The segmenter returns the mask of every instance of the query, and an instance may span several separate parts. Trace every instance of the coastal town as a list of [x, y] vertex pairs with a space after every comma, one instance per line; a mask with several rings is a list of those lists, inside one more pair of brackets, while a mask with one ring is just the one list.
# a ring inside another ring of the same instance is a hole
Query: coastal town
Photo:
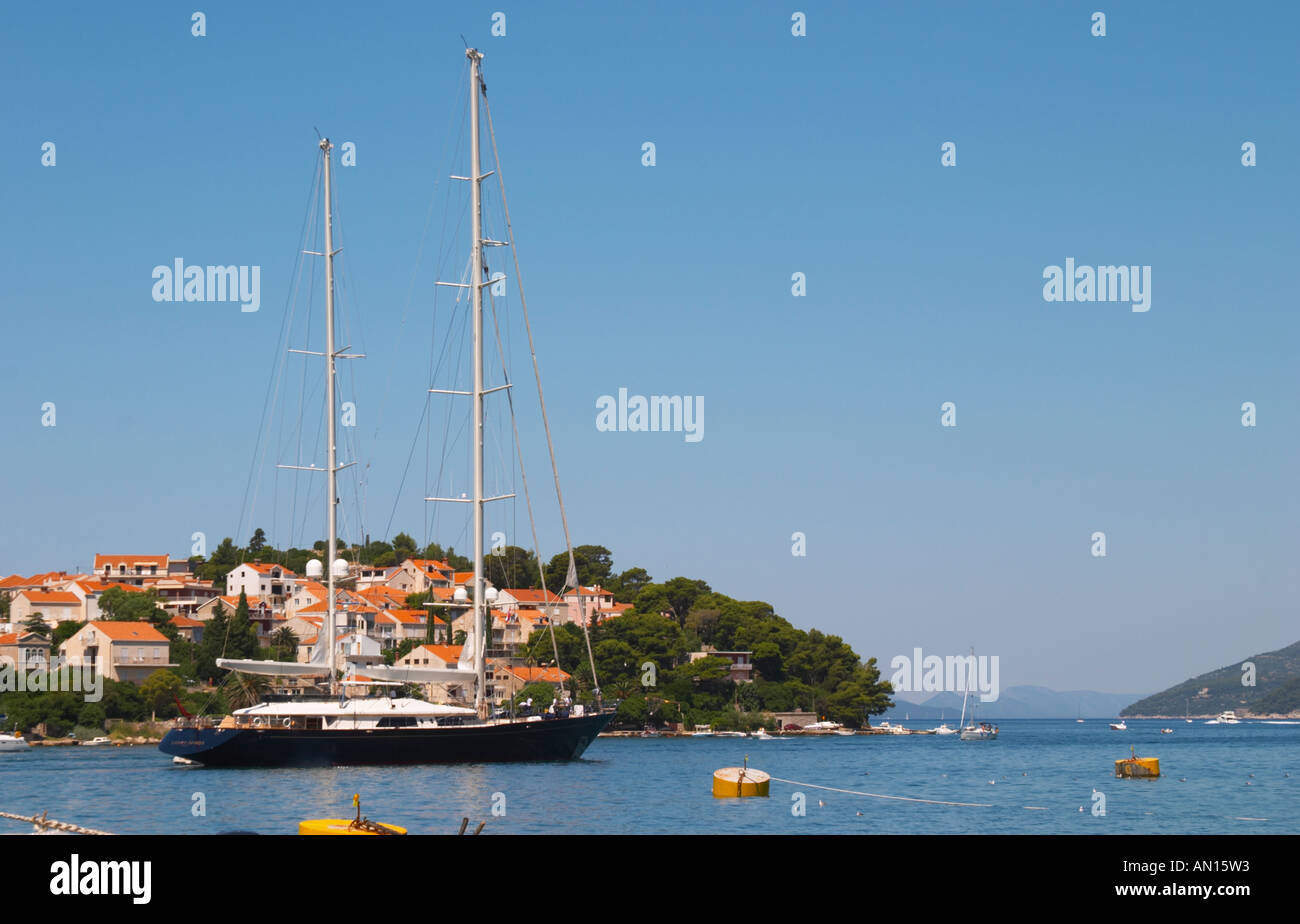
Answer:
[[[113, 589], [132, 594], [151, 594], [177, 636], [197, 644], [219, 608], [232, 613], [244, 597], [260, 647], [274, 647], [291, 632], [298, 662], [311, 662], [327, 612], [328, 590], [321, 581], [307, 579], [276, 563], [246, 562], [228, 572], [222, 588], [195, 575], [188, 560], [162, 555], [96, 554], [92, 572], [74, 574], [61, 571], [4, 577], [0, 590], [8, 611], [0, 625], [0, 654], [24, 670], [42, 669], [50, 663], [53, 633], [64, 623], [80, 626], [57, 650], [69, 664], [95, 663], [107, 678], [139, 683], [155, 670], [173, 668], [170, 639], [151, 623], [117, 621], [99, 608], [102, 596]], [[456, 664], [473, 613], [465, 589], [472, 585], [473, 572], [458, 572], [446, 561], [410, 557], [393, 567], [353, 566], [336, 594], [338, 652], [353, 661], [384, 661], [386, 652], [401, 653], [391, 661], [400, 666], [444, 666]], [[492, 639], [486, 650], [493, 701], [507, 700], [529, 683], [542, 682], [561, 687], [570, 676], [558, 667], [528, 664], [519, 649], [538, 626], [578, 622], [584, 615], [594, 622], [617, 617], [631, 606], [614, 602], [612, 593], [594, 585], [559, 595], [532, 588], [493, 588]], [[430, 684], [429, 697], [449, 702], [465, 702], [466, 690]], [[407, 606], [411, 595], [427, 595], [432, 605], [416, 609]]]
[[[0, 662], [31, 673], [46, 670], [52, 665], [91, 665], [108, 680], [142, 685], [158, 671], [181, 672], [177, 647], [202, 645], [206, 634], [242, 609], [261, 649], [280, 659], [310, 663], [322, 639], [329, 592], [325, 584], [275, 562], [244, 561], [211, 581], [199, 573], [202, 563], [160, 554], [95, 554], [92, 571], [52, 571], [26, 576], [14, 573], [0, 580]], [[352, 564], [336, 584], [336, 655], [351, 667], [349, 695], [362, 695], [366, 664], [443, 669], [456, 668], [471, 621], [473, 575], [442, 559], [410, 557], [392, 565]], [[560, 666], [528, 644], [538, 630], [606, 626], [636, 608], [596, 582], [557, 594], [542, 588], [493, 586], [486, 582], [493, 633], [485, 651], [488, 701], [500, 709], [539, 709], [573, 694], [572, 664]], [[702, 643], [677, 659], [687, 666], [716, 666], [709, 678], [735, 691], [757, 679], [753, 650], [724, 650]], [[800, 704], [763, 711], [761, 729], [778, 733], [832, 733], [849, 730]], [[662, 722], [628, 724], [610, 734], [743, 734], [747, 732], [691, 721], [679, 706], [676, 716], [661, 715]], [[459, 683], [424, 683], [418, 693], [428, 701], [465, 706], [473, 703], [473, 690]], [[628, 684], [611, 684], [613, 699], [627, 698]], [[658, 618], [670, 624], [676, 614], [665, 604]], [[122, 612], [148, 613], [149, 619], [123, 618]], [[204, 684], [189, 677], [190, 690], [203, 690]], [[890, 732], [886, 722], [874, 732]]]

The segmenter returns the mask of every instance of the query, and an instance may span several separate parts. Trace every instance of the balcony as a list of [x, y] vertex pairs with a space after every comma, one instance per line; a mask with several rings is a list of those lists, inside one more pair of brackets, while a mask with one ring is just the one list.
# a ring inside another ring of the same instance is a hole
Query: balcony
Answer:
[[112, 662], [113, 666], [146, 666], [155, 665], [160, 667], [175, 666], [170, 660], [168, 656], [162, 655], [156, 657], [152, 656], [114, 656]]

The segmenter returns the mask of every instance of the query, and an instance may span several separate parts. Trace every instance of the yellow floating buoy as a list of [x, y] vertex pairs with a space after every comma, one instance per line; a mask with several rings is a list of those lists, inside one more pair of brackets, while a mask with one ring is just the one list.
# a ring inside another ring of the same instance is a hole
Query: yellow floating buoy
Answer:
[[765, 797], [769, 796], [770, 775], [764, 772], [747, 768], [747, 757], [744, 766], [721, 768], [713, 773], [713, 796], [719, 798], [746, 797]]
[[382, 825], [372, 822], [366, 822], [360, 827], [354, 820], [344, 819], [314, 819], [299, 822], [298, 835], [406, 835], [407, 829], [398, 826]]
[[358, 810], [355, 819], [313, 819], [299, 822], [298, 835], [407, 835], [407, 829], [398, 826], [377, 823], [361, 817], [359, 795], [354, 795], [353, 805]]
[[1115, 775], [1119, 778], [1155, 778], [1160, 776], [1159, 761], [1157, 757], [1136, 757], [1135, 750], [1131, 747], [1131, 758], [1115, 760]]

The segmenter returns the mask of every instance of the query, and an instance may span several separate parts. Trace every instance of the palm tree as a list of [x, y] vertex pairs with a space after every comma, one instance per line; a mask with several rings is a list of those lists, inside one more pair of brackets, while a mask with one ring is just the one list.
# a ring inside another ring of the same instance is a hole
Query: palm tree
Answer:
[[234, 709], [250, 707], [264, 700], [271, 687], [270, 680], [266, 677], [235, 672], [227, 692], [227, 697], [230, 707]]
[[296, 658], [299, 644], [299, 640], [296, 635], [288, 626], [284, 626], [275, 632], [271, 639], [271, 647], [275, 650], [277, 659], [284, 661], [291, 661]]

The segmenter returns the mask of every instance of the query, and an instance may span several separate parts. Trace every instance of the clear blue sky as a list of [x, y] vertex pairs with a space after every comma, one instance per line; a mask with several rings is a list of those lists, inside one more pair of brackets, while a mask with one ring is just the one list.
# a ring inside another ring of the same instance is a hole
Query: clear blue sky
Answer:
[[[31, 4], [8, 9], [1, 41], [0, 302], [6, 333], [0, 388], [6, 447], [0, 573], [88, 567], [96, 551], [188, 553], [191, 532], [246, 541], [288, 489], [265, 481], [254, 513], [243, 501], [317, 157], [314, 129], [358, 146], [357, 166], [338, 170], [351, 342], [369, 356], [355, 371], [366, 485], [364, 528], [377, 538], [399, 529], [466, 548], [457, 535], [425, 536], [423, 449], [397, 489], [423, 407], [440, 213], [417, 260], [434, 182], [465, 165], [447, 163], [467, 40], [482, 49], [575, 539], [609, 546], [619, 569], [641, 564], [658, 580], [685, 573], [739, 598], [770, 600], [790, 621], [843, 635], [863, 656], [977, 651], [1000, 657], [1002, 683], [1145, 692], [1300, 638], [1297, 604], [1297, 178], [1300, 9], [1293, 4], [1045, 3], [516, 5], [203, 3], [208, 36], [190, 36], [190, 9], [173, 4]], [[179, 257], [188, 263], [261, 265], [263, 306], [153, 302], [151, 269]], [[596, 431], [595, 400], [623, 386], [635, 393], [705, 396], [705, 437]], [[1042, 300], [1042, 269], [1065, 262], [1152, 266], [1152, 308]], [[528, 386], [527, 352], [515, 341], [513, 376]], [[793, 8], [808, 13], [808, 37], [790, 36]], [[942, 402], [956, 402], [958, 427], [939, 427]], [[1107, 37], [1090, 36], [1090, 14], [1107, 11]], [[958, 166], [939, 166], [942, 142], [957, 142]], [[547, 513], [544, 555], [557, 551], [558, 528]], [[1089, 554], [1093, 531], [1107, 532], [1107, 558]], [[1240, 426], [1242, 402], [1257, 403], [1258, 427]], [[491, 13], [505, 9], [507, 36], [490, 36]], [[1258, 167], [1240, 165], [1242, 142], [1258, 145]], [[790, 555], [792, 532], [807, 533], [807, 557]], [[57, 143], [57, 166], [40, 165], [42, 142]], [[641, 166], [642, 142], [657, 144], [657, 167]], [[807, 297], [790, 295], [794, 271], [807, 273]], [[545, 487], [544, 455], [530, 455], [534, 482]], [[57, 426], [41, 427], [42, 403], [56, 403]]]

